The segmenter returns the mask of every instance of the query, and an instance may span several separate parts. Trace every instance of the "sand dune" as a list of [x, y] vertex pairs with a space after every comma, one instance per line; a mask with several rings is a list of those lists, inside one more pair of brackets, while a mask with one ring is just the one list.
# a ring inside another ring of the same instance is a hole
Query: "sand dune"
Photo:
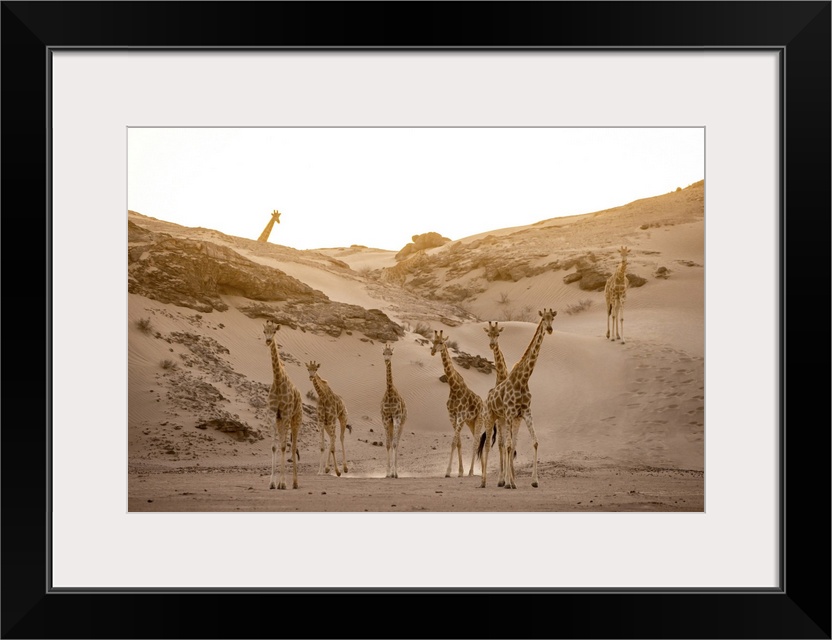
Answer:
[[[356, 246], [307, 252], [259, 246], [208, 230], [186, 229], [131, 213], [131, 220], [152, 230], [224, 244], [261, 265], [276, 268], [326, 295], [330, 300], [382, 311], [405, 332], [394, 344], [393, 381], [409, 406], [399, 457], [401, 496], [394, 507], [380, 507], [371, 484], [333, 504], [302, 491], [269, 506], [256, 500], [242, 508], [327, 511], [396, 510], [427, 504], [426, 510], [491, 511], [495, 507], [497, 457], [489, 458], [489, 475], [495, 486], [478, 492], [480, 464], [474, 478], [458, 478], [459, 499], [434, 504], [423, 479], [442, 479], [449, 460], [452, 431], [446, 407], [448, 391], [440, 355], [432, 356], [424, 328], [441, 329], [456, 344], [450, 355], [493, 358], [484, 329], [491, 320], [504, 327], [499, 343], [510, 369], [522, 356], [534, 334], [541, 308], [556, 309], [552, 335], [545, 336], [529, 383], [541, 474], [541, 489], [529, 488], [533, 450], [528, 428], [521, 424], [516, 464], [523, 496], [510, 510], [702, 510], [704, 497], [704, 218], [700, 185], [614, 210], [478, 234], [428, 252], [437, 261], [448, 251], [464, 252], [490, 236], [508, 241], [498, 258], [511, 262], [529, 253], [529, 275], [513, 280], [486, 280], [480, 266], [461, 274], [430, 260], [400, 283], [385, 281], [383, 271], [396, 265], [394, 252]], [[247, 300], [223, 293], [228, 309], [207, 313], [129, 293], [129, 380], [128, 435], [131, 510], [227, 510], [233, 487], [188, 501], [164, 480], [169, 474], [232, 473], [256, 493], [267, 491], [271, 460], [271, 425], [275, 417], [264, 401], [273, 375], [262, 332], [263, 320], [242, 312]], [[300, 443], [300, 488], [330, 480], [342, 484], [357, 480], [385, 482], [386, 451], [379, 407], [385, 388], [383, 341], [347, 329], [339, 334], [283, 326], [276, 336], [286, 369], [308, 406]], [[554, 260], [592, 254], [600, 270], [615, 268], [618, 247], [625, 244], [632, 250], [628, 271], [644, 278], [644, 285], [630, 287], [625, 305], [625, 344], [607, 341], [604, 293], [563, 282], [568, 271], [546, 267]], [[319, 361], [319, 373], [345, 401], [353, 431], [345, 437], [351, 472], [340, 478], [317, 476], [320, 436], [314, 417], [316, 405], [304, 362]], [[495, 375], [454, 363], [470, 388], [484, 399], [497, 380]], [[472, 294], [460, 302], [441, 298], [449, 285], [471, 287]], [[476, 442], [465, 427], [461, 446], [466, 474]], [[622, 478], [639, 479], [638, 494], [625, 490]], [[636, 500], [652, 492], [654, 500]]]

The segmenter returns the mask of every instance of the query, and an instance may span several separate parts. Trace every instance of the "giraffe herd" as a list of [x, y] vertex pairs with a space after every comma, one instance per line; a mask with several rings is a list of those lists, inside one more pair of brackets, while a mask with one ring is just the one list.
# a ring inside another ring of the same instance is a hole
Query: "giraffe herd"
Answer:
[[[492, 445], [497, 442], [499, 457], [498, 487], [516, 489], [515, 460], [520, 423], [524, 421], [529, 431], [533, 446], [532, 487], [538, 487], [538, 440], [534, 429], [529, 381], [537, 362], [544, 337], [553, 333], [552, 323], [558, 311], [545, 308], [538, 312], [540, 318], [533, 336], [522, 356], [509, 372], [498, 342], [504, 328], [490, 321], [485, 329], [494, 356], [496, 383], [484, 400], [470, 388], [454, 366], [448, 350], [448, 337], [441, 331], [434, 331], [431, 347], [431, 357], [439, 353], [449, 388], [446, 406], [453, 431], [449, 460], [445, 476], [450, 478], [456, 453], [459, 477], [464, 475], [461, 441], [461, 432], [467, 424], [475, 443], [467, 476], [473, 476], [476, 457], [481, 459], [481, 488], [487, 487], [488, 456]], [[285, 473], [287, 438], [290, 444], [293, 469], [293, 488], [298, 489], [297, 464], [299, 457], [297, 448], [303, 408], [300, 393], [289, 378], [279, 356], [274, 335], [280, 327], [269, 319], [264, 326], [265, 343], [270, 350], [273, 378], [269, 394], [269, 406], [275, 413], [272, 449], [272, 469], [269, 489], [286, 489]], [[329, 474], [331, 462], [337, 477], [341, 475], [336, 456], [336, 428], [339, 424], [343, 473], [349, 472], [344, 440], [345, 430], [352, 432], [344, 402], [318, 374], [319, 363], [312, 361], [305, 365], [318, 397], [317, 421], [320, 433], [320, 451], [319, 474]], [[380, 405], [381, 420], [384, 427], [387, 453], [387, 478], [398, 478], [398, 451], [407, 415], [406, 402], [393, 383], [392, 361], [393, 346], [386, 342], [382, 351], [386, 369], [386, 386]], [[623, 308], [627, 287], [626, 274], [628, 247], [619, 248], [621, 262], [606, 282], [607, 338], [623, 342]], [[275, 481], [278, 444], [281, 452], [280, 479]], [[325, 446], [325, 434], [329, 440], [329, 446]], [[614, 325], [610, 331], [610, 318]]]

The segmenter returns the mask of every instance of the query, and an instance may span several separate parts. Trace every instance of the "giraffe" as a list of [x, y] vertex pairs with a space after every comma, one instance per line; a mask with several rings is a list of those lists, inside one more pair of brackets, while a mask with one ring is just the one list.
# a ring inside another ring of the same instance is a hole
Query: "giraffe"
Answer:
[[[317, 372], [321, 365], [312, 360], [306, 364], [310, 379], [317, 393], [318, 398], [317, 417], [320, 434], [320, 448], [321, 454], [318, 474], [329, 474], [329, 462], [331, 457], [336, 475], [340, 477], [341, 473], [337, 463], [335, 449], [336, 421], [340, 422], [340, 439], [342, 451], [343, 471], [348, 472], [347, 456], [345, 451], [344, 436], [346, 428], [352, 433], [352, 426], [348, 424], [348, 415], [342, 398], [333, 392], [327, 381], [321, 378]], [[329, 452], [325, 454], [325, 431], [328, 436], [330, 445]]]
[[293, 488], [298, 489], [297, 468], [297, 449], [299, 430], [302, 423], [302, 402], [300, 393], [288, 376], [279, 356], [274, 335], [281, 326], [269, 320], [264, 325], [265, 342], [270, 350], [273, 373], [273, 380], [269, 395], [269, 406], [277, 413], [273, 432], [272, 455], [272, 469], [269, 489], [276, 489], [275, 472], [278, 438], [280, 443], [281, 457], [280, 480], [277, 484], [277, 489], [286, 489], [285, 472], [287, 434], [291, 431], [291, 458], [293, 465]]
[[499, 336], [505, 327], [499, 327], [497, 321], [492, 324], [489, 320], [488, 328], [483, 327], [483, 329], [489, 337], [489, 345], [494, 355], [497, 383], [501, 382], [508, 376], [508, 372], [505, 360], [498, 343]]
[[431, 356], [435, 355], [438, 350], [441, 356], [444, 369], [450, 389], [447, 404], [448, 411], [454, 433], [450, 451], [450, 457], [445, 477], [450, 477], [454, 456], [454, 450], [458, 452], [459, 473], [460, 477], [464, 475], [463, 463], [461, 449], [461, 430], [466, 423], [471, 430], [474, 444], [469, 472], [469, 476], [473, 475], [476, 452], [476, 443], [479, 437], [485, 415], [485, 408], [482, 399], [468, 387], [460, 373], [454, 367], [447, 346], [448, 337], [443, 335], [443, 331], [435, 332], [431, 349]]
[[[619, 250], [621, 261], [613, 274], [608, 279], [605, 286], [605, 298], [607, 313], [607, 326], [606, 337], [613, 341], [620, 339], [621, 345], [625, 343], [623, 335], [624, 319], [623, 310], [628, 284], [626, 275], [628, 248], [622, 245]], [[610, 319], [612, 319], [612, 336], [610, 326]]]
[[398, 478], [397, 467], [397, 457], [398, 447], [407, 414], [405, 401], [393, 385], [391, 360], [393, 352], [393, 346], [388, 342], [383, 349], [383, 355], [386, 367], [386, 389], [381, 404], [381, 415], [386, 434], [387, 462], [387, 478]]
[[258, 238], [258, 242], [267, 242], [273, 227], [275, 223], [279, 223], [280, 212], [276, 209], [272, 211], [272, 216], [263, 231]]
[[[557, 312], [551, 309], [545, 309], [539, 312], [541, 319], [533, 336], [525, 352], [506, 378], [489, 391], [486, 402], [487, 412], [487, 425], [496, 424], [500, 440], [500, 454], [503, 461], [501, 465], [501, 477], [498, 485], [515, 490], [514, 454], [520, 421], [524, 420], [528, 427], [533, 441], [534, 455], [532, 482], [532, 487], [538, 487], [538, 441], [534, 431], [531, 410], [531, 394], [528, 386], [528, 382], [537, 360], [544, 335], [552, 333], [552, 322]], [[481, 488], [486, 486], [487, 457], [491, 442], [486, 438], [482, 466], [482, 477]]]
[[[489, 337], [489, 345], [493, 352], [496, 372], [496, 383], [498, 384], [507, 378], [508, 374], [508, 370], [505, 360], [498, 343], [500, 333], [504, 330], [504, 327], [499, 327], [497, 322], [493, 323], [489, 321], [487, 328], [483, 327], [483, 329]], [[491, 438], [493, 446], [496, 433], [496, 426], [493, 423], [484, 425], [485, 427], [479, 443], [477, 455], [481, 458], [486, 438], [487, 439]], [[502, 478], [502, 457], [500, 457], [500, 474]]]

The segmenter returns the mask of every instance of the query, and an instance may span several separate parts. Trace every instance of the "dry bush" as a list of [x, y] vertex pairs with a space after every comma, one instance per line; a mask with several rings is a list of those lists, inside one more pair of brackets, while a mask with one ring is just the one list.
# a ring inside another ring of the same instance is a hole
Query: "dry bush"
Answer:
[[568, 315], [572, 315], [586, 310], [592, 305], [593, 301], [590, 299], [585, 299], [576, 304], [567, 306], [566, 310], [565, 310]]
[[310, 390], [306, 392], [306, 397], [310, 400], [314, 402], [318, 402], [318, 398], [314, 391]]
[[160, 362], [161, 369], [170, 370], [174, 371], [178, 369], [178, 364], [170, 359], [165, 359]]
[[418, 322], [413, 332], [419, 334], [426, 338], [431, 339], [433, 336], [433, 332], [430, 326], [422, 322]]
[[136, 321], [136, 325], [138, 329], [142, 332], [146, 334], [150, 333], [152, 329], [152, 323], [150, 318], [141, 318]]

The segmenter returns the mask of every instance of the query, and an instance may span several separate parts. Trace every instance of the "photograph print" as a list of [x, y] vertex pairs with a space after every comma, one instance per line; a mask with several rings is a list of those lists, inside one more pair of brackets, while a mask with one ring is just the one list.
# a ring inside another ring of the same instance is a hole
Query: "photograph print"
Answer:
[[129, 127], [127, 187], [128, 511], [136, 512], [705, 512], [705, 131], [703, 127], [560, 128], [556, 127], [192, 127], [178, 128]]

